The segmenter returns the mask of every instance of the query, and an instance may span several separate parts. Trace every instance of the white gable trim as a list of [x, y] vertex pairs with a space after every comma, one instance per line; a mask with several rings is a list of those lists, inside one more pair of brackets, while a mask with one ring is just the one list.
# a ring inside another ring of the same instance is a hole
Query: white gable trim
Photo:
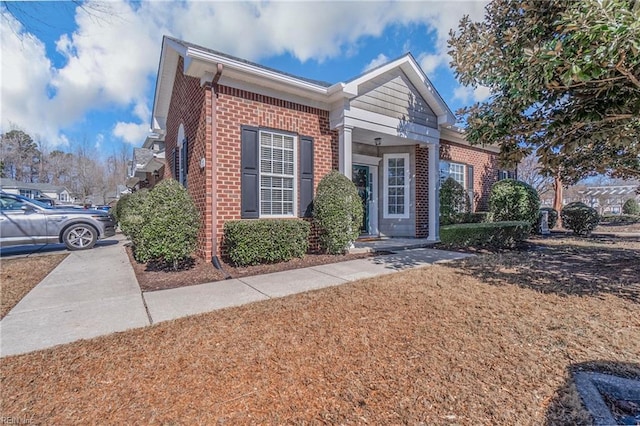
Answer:
[[338, 83], [327, 87], [282, 73], [214, 53], [206, 49], [184, 45], [165, 37], [162, 46], [152, 114], [151, 130], [162, 137], [166, 128], [166, 122], [175, 80], [177, 66], [180, 56], [184, 58], [184, 74], [201, 79], [218, 71], [218, 64], [223, 66], [221, 81], [230, 86], [329, 110], [331, 118], [331, 127], [335, 129], [340, 125], [357, 126], [384, 133], [415, 140], [423, 143], [437, 143], [440, 136], [439, 130], [412, 123], [401, 124], [399, 119], [350, 107], [349, 100], [361, 95], [360, 86], [364, 83], [394, 69], [401, 69], [425, 101], [437, 116], [439, 127], [455, 124], [455, 117], [410, 53], [345, 83]]
[[342, 126], [356, 127], [409, 140], [411, 144], [420, 143], [430, 144], [433, 143], [439, 143], [440, 138], [440, 134], [439, 130], [433, 128], [410, 122], [402, 123], [400, 119], [356, 108], [345, 110], [343, 115], [339, 117], [334, 121], [330, 121], [330, 126], [334, 128]]
[[425, 74], [418, 65], [412, 55], [409, 54], [364, 74], [345, 84], [344, 92], [357, 95], [361, 95], [359, 88], [363, 83], [397, 68], [401, 69], [405, 74], [437, 116], [439, 125], [451, 125], [455, 124], [455, 116], [451, 111]]

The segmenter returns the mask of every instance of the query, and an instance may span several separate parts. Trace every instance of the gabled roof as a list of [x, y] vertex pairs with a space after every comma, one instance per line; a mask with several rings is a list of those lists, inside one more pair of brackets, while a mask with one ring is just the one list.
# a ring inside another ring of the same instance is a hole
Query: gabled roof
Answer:
[[160, 134], [164, 131], [179, 57], [183, 58], [183, 73], [189, 76], [199, 78], [201, 82], [212, 81], [216, 74], [225, 81], [238, 81], [249, 86], [262, 87], [276, 93], [282, 93], [300, 100], [304, 103], [329, 109], [332, 104], [341, 99], [349, 99], [358, 95], [358, 87], [365, 82], [394, 69], [400, 69], [418, 90], [425, 101], [434, 111], [438, 117], [438, 124], [450, 125], [455, 123], [455, 117], [433, 85], [421, 69], [413, 56], [409, 53], [345, 82], [329, 83], [297, 76], [175, 38], [164, 36], [157, 78], [151, 125], [153, 131]]
[[439, 117], [439, 124], [446, 124], [453, 125], [455, 122], [455, 116], [439, 93], [418, 64], [411, 52], [376, 67], [344, 83], [344, 91], [354, 95], [359, 95], [358, 87], [364, 83], [374, 78], [397, 68], [401, 69], [410, 80], [420, 93], [424, 99]]

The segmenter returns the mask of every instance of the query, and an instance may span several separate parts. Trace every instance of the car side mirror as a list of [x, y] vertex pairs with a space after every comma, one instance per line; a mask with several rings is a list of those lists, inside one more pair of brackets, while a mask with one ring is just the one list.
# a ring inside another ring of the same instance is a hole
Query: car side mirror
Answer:
[[29, 205], [24, 205], [20, 207], [20, 210], [24, 211], [25, 213], [30, 212], [36, 211], [34, 210], [36, 209]]

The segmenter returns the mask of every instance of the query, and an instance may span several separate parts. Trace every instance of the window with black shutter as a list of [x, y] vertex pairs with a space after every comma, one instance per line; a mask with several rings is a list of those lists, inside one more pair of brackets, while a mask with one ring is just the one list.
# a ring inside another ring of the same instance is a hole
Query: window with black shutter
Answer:
[[314, 177], [313, 138], [304, 136], [247, 126], [243, 126], [241, 140], [241, 188], [241, 218], [275, 217], [310, 216], [313, 197]]

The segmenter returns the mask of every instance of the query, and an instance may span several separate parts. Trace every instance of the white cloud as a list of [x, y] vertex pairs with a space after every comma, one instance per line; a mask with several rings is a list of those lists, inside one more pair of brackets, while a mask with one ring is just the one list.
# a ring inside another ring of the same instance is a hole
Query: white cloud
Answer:
[[477, 102], [481, 102], [487, 99], [491, 96], [491, 92], [489, 87], [483, 86], [479, 86], [475, 88], [468, 86], [459, 86], [454, 89], [454, 99], [458, 99], [464, 103]]
[[[67, 61], [56, 69], [47, 57], [43, 44], [35, 37], [22, 33], [21, 37], [2, 25], [2, 128], [11, 122], [40, 135], [54, 145], [65, 142], [61, 130], [81, 122], [88, 112], [114, 108], [134, 117], [118, 121], [112, 129], [113, 135], [133, 144], [140, 144], [147, 132], [150, 113], [148, 95], [156, 75], [162, 35], [167, 34], [250, 60], [258, 60], [287, 52], [301, 61], [312, 59], [322, 61], [328, 58], [356, 53], [362, 37], [378, 37], [390, 25], [426, 24], [436, 35], [435, 46], [422, 46], [415, 54], [427, 74], [448, 63], [446, 42], [450, 28], [455, 28], [463, 14], [470, 14], [472, 19], [481, 19], [484, 2], [298, 2], [261, 1], [248, 3], [204, 1], [170, 2], [157, 1], [134, 3], [119, 1], [87, 3], [102, 8], [99, 19], [77, 7], [75, 17], [77, 28], [57, 39], [56, 48]], [[387, 59], [383, 53], [366, 66], [373, 66]], [[23, 30], [13, 21], [19, 33]]]
[[366, 72], [384, 64], [388, 62], [389, 58], [381, 52], [377, 57], [373, 59], [364, 67], [363, 72]]
[[149, 133], [149, 124], [145, 123], [117, 122], [113, 129], [113, 135], [119, 138], [132, 145], [141, 145], [144, 141], [146, 137]]

